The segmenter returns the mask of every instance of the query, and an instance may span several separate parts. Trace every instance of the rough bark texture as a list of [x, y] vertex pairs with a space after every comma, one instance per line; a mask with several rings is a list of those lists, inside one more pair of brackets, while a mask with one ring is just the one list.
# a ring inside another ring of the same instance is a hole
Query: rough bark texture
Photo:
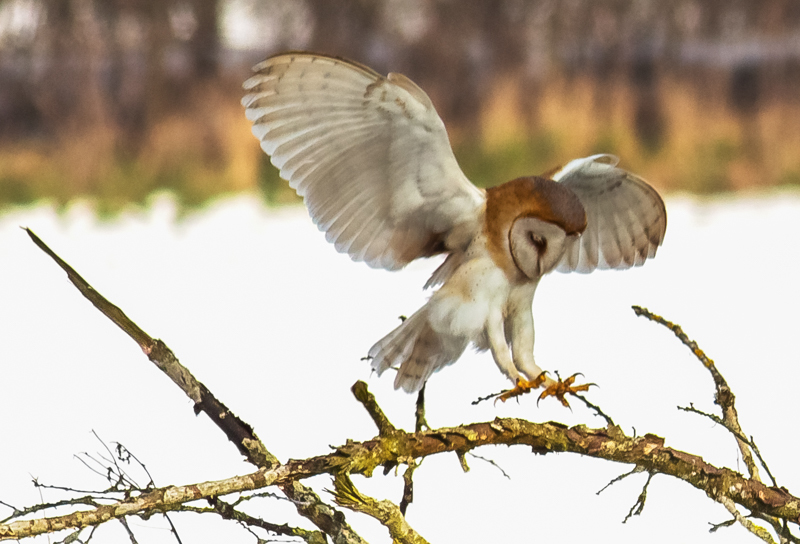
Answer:
[[728, 499], [752, 511], [793, 522], [800, 522], [800, 500], [783, 488], [769, 487], [729, 469], [716, 467], [705, 462], [702, 458], [664, 446], [664, 439], [651, 434], [630, 438], [617, 427], [591, 429], [581, 425], [568, 427], [556, 422], [538, 423], [512, 418], [498, 418], [493, 421], [413, 433], [398, 430], [390, 436], [379, 436], [364, 442], [354, 442], [338, 447], [333, 453], [301, 460], [292, 460], [274, 469], [261, 471], [220, 481], [163, 488], [127, 501], [85, 512], [81, 512], [44, 520], [14, 522], [0, 527], [0, 539], [16, 539], [57, 530], [98, 524], [110, 519], [135, 514], [170, 511], [185, 502], [271, 486], [288, 484], [297, 480], [321, 474], [361, 474], [370, 477], [377, 467], [403, 464], [405, 459], [415, 459], [445, 452], [463, 453], [484, 445], [528, 445], [533, 453], [570, 452], [621, 463], [635, 464], [650, 472], [672, 475], [702, 490], [711, 498], [719, 502]]

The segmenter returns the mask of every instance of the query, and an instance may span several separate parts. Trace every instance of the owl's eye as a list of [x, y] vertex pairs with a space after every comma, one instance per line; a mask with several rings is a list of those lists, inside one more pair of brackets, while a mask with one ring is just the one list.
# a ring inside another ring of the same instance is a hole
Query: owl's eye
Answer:
[[536, 248], [539, 253], [543, 253], [546, 249], [547, 245], [547, 241], [542, 237], [538, 235], [531, 231], [528, 231], [528, 241]]

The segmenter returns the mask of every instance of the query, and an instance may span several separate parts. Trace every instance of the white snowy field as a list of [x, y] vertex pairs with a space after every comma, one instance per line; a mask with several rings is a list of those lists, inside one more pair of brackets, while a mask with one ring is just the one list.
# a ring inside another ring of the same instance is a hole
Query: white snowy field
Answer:
[[[157, 485], [189, 484], [253, 471], [204, 415], [194, 416], [190, 401], [148, 361], [135, 344], [89, 304], [18, 226], [27, 226], [148, 333], [165, 341], [187, 367], [236, 413], [253, 426], [268, 448], [282, 460], [327, 453], [330, 446], [375, 436], [373, 424], [349, 391], [355, 380], [365, 380], [394, 424], [412, 428], [414, 397], [392, 389], [391, 376], [373, 376], [362, 358], [371, 344], [424, 302], [423, 283], [439, 260], [414, 264], [398, 274], [375, 270], [335, 252], [300, 208], [265, 209], [254, 196], [224, 200], [179, 219], [169, 198], [156, 199], [152, 207], [104, 223], [79, 204], [60, 216], [47, 205], [11, 211], [0, 217], [0, 405], [2, 436], [0, 455], [0, 501], [20, 507], [61, 498], [57, 491], [35, 489], [29, 481], [84, 489], [105, 487], [105, 479], [89, 471], [74, 455], [102, 451], [91, 430], [109, 442], [120, 441], [146, 464]], [[743, 429], [754, 436], [780, 485], [800, 494], [797, 423], [800, 358], [797, 351], [800, 255], [800, 194], [782, 194], [719, 200], [669, 199], [667, 238], [656, 259], [633, 271], [553, 275], [542, 280], [534, 304], [539, 364], [564, 376], [579, 371], [599, 386], [588, 394], [627, 431], [662, 435], [669, 446], [702, 456], [710, 463], [744, 471], [733, 439], [710, 420], [675, 409], [688, 404], [715, 413], [712, 381], [707, 371], [667, 329], [634, 315], [629, 306], [639, 304], [676, 322], [714, 359], [734, 390]], [[410, 524], [431, 542], [546, 542], [550, 541], [681, 542], [755, 542], [739, 525], [709, 534], [709, 524], [729, 520], [728, 512], [691, 486], [664, 475], [653, 478], [643, 513], [622, 525], [647, 476], [639, 473], [596, 495], [610, 480], [633, 467], [567, 454], [533, 455], [527, 447], [497, 447], [475, 452], [498, 463], [510, 479], [489, 463], [468, 456], [471, 472], [463, 473], [454, 454], [429, 457], [415, 473], [415, 499], [407, 514]], [[471, 405], [470, 401], [508, 386], [488, 354], [470, 353], [431, 379], [427, 392], [427, 416], [431, 426], [450, 426], [507, 416], [601, 427], [604, 423], [576, 401], [571, 412], [550, 398], [537, 406], [532, 394], [516, 403]], [[172, 514], [183, 542], [254, 543], [254, 537], [234, 524], [208, 516]], [[364, 494], [400, 501], [403, 478], [393, 473], [354, 480]], [[270, 521], [312, 527], [285, 501], [262, 499], [248, 509]], [[174, 542], [162, 517], [129, 524], [140, 542]], [[348, 520], [370, 543], [391, 542], [386, 531], [371, 518], [348, 512]], [[93, 542], [129, 542], [120, 523], [111, 523], [96, 532]], [[329, 477], [319, 477], [306, 481], [328, 499]], [[0, 519], [10, 511], [0, 505]]]

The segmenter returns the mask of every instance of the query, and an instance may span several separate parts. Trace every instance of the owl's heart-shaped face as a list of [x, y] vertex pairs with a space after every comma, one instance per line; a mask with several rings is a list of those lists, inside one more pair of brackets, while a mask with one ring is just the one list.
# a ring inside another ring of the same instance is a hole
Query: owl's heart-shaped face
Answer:
[[[562, 228], [555, 224], [530, 216], [524, 216], [516, 219], [513, 223], [508, 235], [511, 255], [515, 266], [524, 274], [527, 279], [535, 281], [545, 274], [551, 272], [562, 258], [566, 250], [568, 235]], [[568, 236], [577, 237], [577, 233]]]
[[443, 123], [426, 93], [405, 76], [393, 73], [385, 77], [362, 65], [337, 58], [310, 53], [288, 53], [269, 58], [255, 67], [256, 74], [246, 81], [243, 102], [254, 133], [280, 173], [303, 199], [313, 220], [338, 250], [374, 267], [396, 270], [417, 259], [443, 253], [447, 256], [425, 287], [440, 287], [421, 308], [369, 350], [373, 367], [380, 373], [391, 367], [398, 369], [394, 385], [409, 391], [419, 390], [432, 373], [457, 360], [470, 343], [481, 349], [490, 349], [499, 369], [513, 381], [523, 376], [533, 381], [542, 371], [533, 358], [532, 298], [541, 277], [553, 270], [587, 272], [600, 268], [622, 269], [640, 265], [656, 254], [666, 230], [666, 209], [658, 193], [639, 177], [616, 167], [616, 156], [597, 155], [572, 161], [541, 176], [519, 178], [484, 191], [470, 183], [456, 161]]

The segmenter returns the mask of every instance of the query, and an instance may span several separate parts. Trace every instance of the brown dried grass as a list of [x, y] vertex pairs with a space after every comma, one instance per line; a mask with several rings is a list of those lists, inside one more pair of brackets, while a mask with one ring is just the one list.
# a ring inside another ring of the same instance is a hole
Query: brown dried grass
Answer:
[[[613, 80], [602, 85], [589, 77], [555, 78], [531, 90], [511, 78], [500, 80], [479, 116], [479, 134], [470, 134], [456, 126], [450, 126], [456, 152], [468, 176], [481, 185], [493, 185], [519, 176], [544, 171], [573, 158], [601, 151], [620, 155], [623, 166], [638, 173], [663, 190], [702, 193], [800, 185], [800, 100], [771, 100], [751, 115], [735, 115], [724, 98], [724, 80], [712, 80], [704, 88], [677, 78], [662, 78], [656, 90], [665, 126], [661, 145], [653, 151], [635, 137], [635, 89], [628, 83]], [[197, 205], [223, 193], [260, 190], [268, 202], [278, 204], [297, 201], [295, 194], [278, 177], [252, 136], [236, 94], [212, 87], [197, 92], [181, 110], [152, 123], [137, 153], [121, 148], [122, 136], [108, 123], [63, 132], [53, 139], [12, 142], [0, 147], [0, 204], [25, 203], [48, 198], [62, 205], [77, 197], [93, 199], [101, 211], [114, 211], [133, 203], [144, 203], [153, 191], [170, 190], [187, 205]], [[522, 92], [538, 93], [534, 108], [526, 112]]]

